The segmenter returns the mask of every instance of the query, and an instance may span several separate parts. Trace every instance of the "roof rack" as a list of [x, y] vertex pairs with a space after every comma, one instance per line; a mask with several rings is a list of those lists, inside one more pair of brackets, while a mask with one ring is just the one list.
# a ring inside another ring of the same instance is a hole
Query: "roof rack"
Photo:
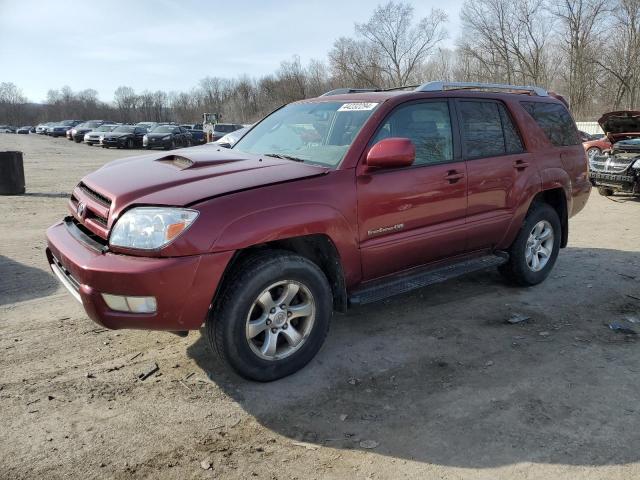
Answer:
[[379, 92], [386, 92], [407, 89], [416, 89], [419, 85], [407, 85], [403, 86], [380, 89], [382, 88], [340, 88], [332, 90], [321, 95], [322, 96], [328, 96], [344, 94], [356, 93]]
[[519, 92], [526, 92], [530, 95], [535, 95], [544, 97], [549, 96], [548, 92], [542, 88], [534, 86], [525, 86], [504, 84], [490, 83], [460, 82], [451, 82], [433, 81], [421, 85], [415, 89], [416, 91], [427, 92], [432, 92], [450, 90], [461, 90], [465, 89], [472, 90], [485, 90], [506, 91], [514, 93]]
[[329, 96], [345, 94], [357, 93], [377, 92], [381, 90], [376, 88], [374, 89], [358, 88], [338, 88], [325, 93], [320, 96]]

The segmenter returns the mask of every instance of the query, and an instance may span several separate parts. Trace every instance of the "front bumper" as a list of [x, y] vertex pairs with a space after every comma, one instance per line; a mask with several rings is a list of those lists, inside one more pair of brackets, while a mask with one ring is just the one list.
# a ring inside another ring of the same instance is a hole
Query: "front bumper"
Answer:
[[[90, 318], [100, 325], [112, 329], [123, 328], [178, 331], [198, 329], [205, 321], [220, 279], [234, 252], [225, 252], [192, 256], [165, 258], [137, 257], [99, 251], [80, 241], [64, 221], [54, 225], [47, 230], [47, 246], [46, 255], [53, 272], [74, 297], [81, 302]], [[101, 293], [131, 296], [154, 296], [157, 301], [157, 311], [153, 313], [130, 313], [111, 310], [103, 300]]]
[[143, 140], [143, 147], [148, 148], [167, 148], [171, 146], [171, 139], [162, 139], [148, 138]]
[[600, 172], [596, 171], [591, 171], [589, 176], [592, 183], [596, 187], [600, 186], [612, 188], [615, 190], [628, 193], [640, 193], [640, 178], [632, 175], [628, 175], [624, 173], [617, 174]]
[[100, 144], [106, 147], [114, 147], [123, 146], [126, 142], [126, 140], [118, 137], [119, 138], [105, 138], [100, 141]]

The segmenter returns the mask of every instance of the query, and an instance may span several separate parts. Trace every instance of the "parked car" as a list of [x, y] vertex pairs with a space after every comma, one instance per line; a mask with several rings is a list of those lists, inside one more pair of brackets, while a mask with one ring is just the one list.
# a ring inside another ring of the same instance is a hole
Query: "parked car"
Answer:
[[66, 120], [53, 125], [53, 126], [47, 128], [46, 133], [48, 135], [54, 137], [67, 136], [67, 131], [81, 123], [81, 121], [77, 120]]
[[239, 140], [250, 130], [251, 126], [248, 126], [234, 131], [225, 135], [218, 140], [211, 143], [227, 148], [232, 148], [235, 143]]
[[15, 127], [14, 127], [7, 125], [0, 125], [0, 133], [16, 133], [16, 131]]
[[589, 159], [602, 154], [605, 151], [609, 150], [612, 146], [610, 140], [605, 136], [599, 138], [590, 136], [589, 138], [583, 141], [583, 147]]
[[640, 111], [618, 111], [605, 114], [597, 121], [605, 132], [612, 147], [601, 154], [594, 155], [589, 158], [590, 170], [590, 178], [593, 185], [598, 188], [598, 192], [604, 196], [610, 196], [619, 192], [640, 195]]
[[119, 148], [134, 148], [142, 146], [143, 137], [147, 131], [145, 128], [133, 125], [119, 125], [109, 132], [105, 132], [100, 138], [100, 145], [104, 148], [116, 147]]
[[46, 128], [53, 124], [50, 122], [46, 122], [48, 123], [42, 123], [37, 125], [35, 129], [35, 133], [40, 134], [45, 134], [46, 130]]
[[256, 125], [230, 149], [195, 147], [175, 154], [159, 153], [113, 162], [84, 177], [68, 199], [69, 216], [47, 230], [47, 258], [54, 272], [92, 319], [104, 327], [164, 330], [185, 333], [203, 326], [210, 345], [227, 365], [251, 380], [270, 381], [298, 371], [316, 355], [327, 335], [333, 310], [346, 311], [349, 306], [376, 301], [466, 273], [497, 266], [508, 281], [521, 286], [537, 285], [550, 275], [560, 249], [568, 244], [568, 219], [583, 209], [590, 192], [586, 158], [574, 122], [561, 98], [535, 87], [429, 82], [410, 92], [355, 92], [345, 89], [281, 107]]
[[202, 124], [182, 124], [181, 127], [187, 130], [191, 133], [191, 145], [200, 145], [206, 143], [206, 139]]
[[113, 122], [109, 122], [104, 120], [90, 120], [77, 125], [71, 129], [70, 134], [70, 139], [78, 143], [84, 142], [83, 141], [86, 133], [93, 131], [99, 127], [104, 124], [114, 124]]
[[32, 126], [23, 126], [19, 128], [16, 131], [17, 134], [30, 134], [33, 128]]
[[237, 130], [243, 128], [243, 125], [239, 124], [221, 123], [214, 124], [212, 136], [212, 141], [215, 141], [219, 139], [223, 136], [227, 134]]
[[190, 146], [192, 137], [190, 131], [181, 126], [173, 125], [158, 125], [143, 136], [143, 144], [144, 148], [149, 149], [156, 148], [173, 149]]
[[91, 131], [86, 133], [83, 138], [84, 143], [91, 146], [100, 143], [100, 139], [106, 132], [110, 132], [114, 130], [120, 124], [110, 124], [104, 123]]

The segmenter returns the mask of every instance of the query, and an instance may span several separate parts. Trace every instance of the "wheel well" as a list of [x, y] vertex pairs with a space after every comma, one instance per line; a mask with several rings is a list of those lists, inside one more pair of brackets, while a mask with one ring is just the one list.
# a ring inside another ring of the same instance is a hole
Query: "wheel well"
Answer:
[[328, 279], [332, 289], [334, 310], [346, 313], [347, 307], [347, 296], [343, 270], [338, 252], [330, 238], [322, 234], [317, 234], [278, 240], [252, 246], [238, 251], [229, 264], [222, 279], [221, 284], [225, 281], [229, 272], [249, 256], [260, 250], [277, 249], [291, 251], [312, 261], [321, 269]]
[[567, 246], [568, 238], [568, 214], [567, 203], [565, 193], [562, 188], [557, 188], [553, 189], [547, 190], [538, 193], [534, 199], [532, 205], [537, 202], [546, 203], [555, 209], [560, 219], [562, 228], [561, 237], [561, 242], [560, 247], [563, 248]]

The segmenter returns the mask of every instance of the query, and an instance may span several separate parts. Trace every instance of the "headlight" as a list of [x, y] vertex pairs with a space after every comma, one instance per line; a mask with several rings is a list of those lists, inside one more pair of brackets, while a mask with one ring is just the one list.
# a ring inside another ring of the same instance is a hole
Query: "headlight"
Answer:
[[137, 207], [128, 211], [117, 220], [109, 241], [110, 245], [145, 250], [153, 250], [161, 248], [174, 240], [182, 233], [187, 230], [197, 217], [199, 212], [190, 209], [161, 207]]
[[100, 135], [99, 138], [100, 141], [104, 140], [105, 136], [104, 138], [104, 135]]
[[632, 167], [632, 168], [636, 169], [640, 169], [640, 159], [639, 159], [635, 161]]

